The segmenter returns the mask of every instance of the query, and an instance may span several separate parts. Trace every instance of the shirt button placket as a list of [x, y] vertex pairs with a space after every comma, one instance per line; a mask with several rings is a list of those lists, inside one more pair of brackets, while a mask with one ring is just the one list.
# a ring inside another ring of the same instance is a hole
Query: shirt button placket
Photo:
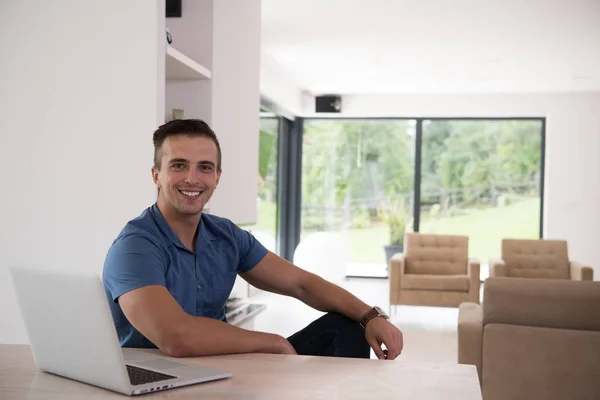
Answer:
[[198, 258], [196, 254], [194, 257], [194, 266], [196, 274], [197, 284], [197, 297], [196, 295], [197, 303], [197, 310], [196, 312], [199, 316], [203, 307], [204, 299], [204, 294], [202, 290], [202, 287], [199, 282], [199, 277]]

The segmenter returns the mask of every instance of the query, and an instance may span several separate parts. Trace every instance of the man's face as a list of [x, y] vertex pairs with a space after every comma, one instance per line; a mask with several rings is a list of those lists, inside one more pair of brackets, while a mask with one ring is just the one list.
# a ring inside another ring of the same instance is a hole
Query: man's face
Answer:
[[168, 137], [163, 143], [160, 150], [161, 161], [159, 170], [153, 166], [152, 171], [154, 182], [159, 190], [159, 207], [168, 207], [169, 211], [187, 215], [196, 215], [201, 213], [205, 205], [211, 197], [219, 182], [220, 173], [217, 169], [217, 148], [215, 144], [210, 138], [198, 136], [194, 137], [182, 134]]

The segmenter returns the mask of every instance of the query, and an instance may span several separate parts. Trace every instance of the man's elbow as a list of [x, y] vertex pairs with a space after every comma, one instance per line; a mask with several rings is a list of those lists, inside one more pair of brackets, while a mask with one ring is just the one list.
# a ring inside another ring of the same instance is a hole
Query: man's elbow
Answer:
[[184, 357], [188, 356], [187, 352], [185, 349], [185, 347], [178, 343], [172, 342], [168, 342], [164, 344], [159, 346], [158, 346], [160, 351], [167, 356], [177, 358]]
[[164, 335], [164, 336], [157, 345], [160, 351], [168, 356], [178, 358], [183, 357], [187, 357], [192, 356], [187, 340], [190, 337], [184, 333], [182, 329], [176, 328]]
[[294, 287], [292, 296], [304, 302], [312, 291], [311, 288], [323, 281], [325, 281], [321, 277], [313, 273], [307, 272], [299, 279]]

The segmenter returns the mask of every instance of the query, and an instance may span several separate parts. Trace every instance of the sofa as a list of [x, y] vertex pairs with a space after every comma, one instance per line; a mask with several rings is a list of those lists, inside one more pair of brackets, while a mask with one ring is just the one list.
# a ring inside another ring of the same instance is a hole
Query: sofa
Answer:
[[567, 242], [563, 240], [502, 239], [501, 259], [489, 259], [490, 277], [546, 278], [551, 279], [593, 280], [593, 269], [573, 260], [569, 260]]
[[404, 240], [404, 253], [397, 253], [389, 261], [390, 307], [397, 305], [416, 305], [450, 307], [457, 307], [464, 302], [470, 302], [479, 303], [480, 279], [480, 265], [478, 259], [468, 259], [468, 237], [464, 236], [410, 233], [406, 233]]
[[600, 399], [600, 282], [529, 278], [503, 278], [486, 278], [482, 304], [466, 303], [460, 305], [458, 321], [458, 363], [476, 365], [479, 374], [484, 400], [555, 400], [572, 399], [585, 400]]

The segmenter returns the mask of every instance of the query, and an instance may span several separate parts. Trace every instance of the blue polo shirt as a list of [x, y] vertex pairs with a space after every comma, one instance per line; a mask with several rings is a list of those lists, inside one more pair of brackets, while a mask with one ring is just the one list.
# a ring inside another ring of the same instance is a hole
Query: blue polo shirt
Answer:
[[120, 343], [122, 347], [135, 347], [156, 348], [156, 346], [135, 329], [124, 315], [118, 302], [119, 296], [132, 290], [149, 285], [160, 285], [165, 287], [188, 314], [226, 321], [224, 307], [234, 285], [237, 273], [249, 271], [267, 254], [267, 250], [248, 232], [240, 228], [227, 219], [203, 213], [199, 224], [195, 253], [186, 248], [171, 229], [155, 204], [125, 226], [109, 250], [105, 261], [103, 273], [103, 282]]

